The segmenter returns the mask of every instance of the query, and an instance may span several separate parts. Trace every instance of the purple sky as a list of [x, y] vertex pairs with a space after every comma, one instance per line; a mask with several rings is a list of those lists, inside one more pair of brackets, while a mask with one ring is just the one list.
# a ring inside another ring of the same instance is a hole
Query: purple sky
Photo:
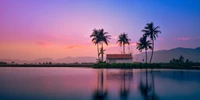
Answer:
[[147, 23], [154, 22], [155, 26], [160, 26], [160, 30], [162, 31], [155, 43], [155, 50], [168, 49], [179, 47], [195, 48], [200, 46], [200, 0], [0, 0], [0, 58], [28, 59], [30, 60], [43, 57], [59, 58], [69, 56], [96, 56], [96, 46], [93, 45], [89, 36], [94, 28], [100, 29], [101, 28], [105, 29], [112, 37], [110, 44], [106, 48], [106, 53], [120, 53], [121, 49], [120, 47], [116, 45], [117, 37], [120, 33], [124, 32], [128, 33], [129, 38], [133, 41], [130, 47], [133, 54], [139, 53], [136, 49], [135, 42], [137, 42], [142, 35], [141, 31]]

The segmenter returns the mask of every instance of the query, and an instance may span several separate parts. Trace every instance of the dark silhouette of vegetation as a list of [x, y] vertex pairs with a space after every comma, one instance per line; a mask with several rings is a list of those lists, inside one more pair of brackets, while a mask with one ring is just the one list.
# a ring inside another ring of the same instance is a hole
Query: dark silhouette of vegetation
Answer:
[[159, 64], [151, 63], [153, 64], [141, 63], [111, 63], [113, 64], [107, 63], [96, 63], [98, 64], [94, 64], [93, 68], [123, 68], [121, 69], [125, 68], [123, 69], [130, 68], [160, 68], [161, 65]]
[[171, 64], [183, 64], [186, 63], [184, 64], [193, 63], [191, 60], [190, 62], [189, 59], [186, 59], [186, 61], [182, 55], [178, 58], [180, 59], [176, 59], [174, 58], [171, 60], [170, 61]]
[[[103, 47], [101, 47], [98, 55], [102, 55], [104, 55], [105, 48], [104, 50]], [[100, 61], [103, 62], [103, 58], [102, 60]], [[102, 56], [102, 58], [104, 57]]]
[[0, 62], [1, 66], [2, 65], [8, 64], [5, 62]]
[[[108, 35], [108, 32], [105, 32], [104, 29], [100, 29], [99, 32], [101, 41], [102, 49], [103, 50], [104, 50], [103, 47], [104, 42], [107, 46], [110, 41], [108, 40], [112, 38], [109, 38], [112, 36]], [[101, 60], [103, 63], [104, 59], [103, 61], [104, 55], [103, 51], [101, 54], [101, 58], [102, 58]]]
[[154, 42], [158, 36], [158, 33], [161, 33], [161, 31], [157, 29], [161, 28], [158, 26], [154, 27], [154, 23], [152, 21], [151, 23], [147, 23], [145, 27], [145, 28], [141, 31], [145, 33], [142, 35], [149, 37], [151, 39], [152, 45], [152, 50], [151, 48], [152, 52], [151, 54], [150, 63], [151, 63], [153, 57], [154, 49]]
[[152, 45], [151, 47], [152, 43], [150, 43], [149, 39], [147, 42], [147, 36], [142, 36], [144, 37], [140, 38], [139, 42], [137, 42], [137, 48], [141, 53], [143, 49], [145, 50], [146, 58], [145, 63], [147, 63], [147, 51], [148, 49], [152, 49]]
[[16, 62], [12, 61], [11, 64], [14, 64]]
[[[109, 39], [112, 39], [110, 37], [112, 36], [108, 35], [108, 32], [105, 32], [104, 29], [98, 29], [100, 30], [94, 29], [92, 34], [89, 36], [92, 37], [92, 41], [96, 46], [97, 44], [97, 49], [98, 53], [97, 51], [98, 57], [98, 61], [99, 61], [103, 62], [104, 54], [103, 50], [104, 52], [105, 50], [103, 48], [103, 46], [104, 42], [107, 46], [109, 42]], [[99, 44], [101, 44], [101, 50], [102, 52], [99, 51]], [[101, 55], [101, 60], [99, 56]]]
[[92, 42], [96, 45], [97, 45], [97, 48], [98, 60], [100, 60], [99, 55], [99, 44], [101, 41], [100, 35], [98, 30], [97, 29], [93, 29], [93, 31], [91, 35], [89, 36], [92, 38]]
[[128, 38], [128, 34], [126, 34], [125, 32], [121, 34], [118, 36], [118, 41], [116, 42], [120, 45], [118, 46], [123, 46], [123, 54], [125, 54], [125, 46], [126, 44], [130, 45], [130, 43], [131, 39]]
[[126, 69], [130, 69], [134, 68], [137, 69], [135, 68], [142, 69], [148, 68], [155, 69], [200, 69], [200, 63], [196, 62], [197, 63], [192, 62], [194, 63], [177, 63], [179, 64], [173, 63], [98, 63], [93, 65], [93, 68], [115, 68]]

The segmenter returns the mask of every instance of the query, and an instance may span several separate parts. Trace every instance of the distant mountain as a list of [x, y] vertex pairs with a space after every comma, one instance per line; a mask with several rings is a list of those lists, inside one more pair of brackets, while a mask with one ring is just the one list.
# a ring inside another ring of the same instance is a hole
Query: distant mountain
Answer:
[[[189, 61], [200, 62], [200, 47], [194, 49], [190, 48], [185, 48], [180, 47], [176, 48], [168, 50], [159, 50], [154, 52], [154, 54], [152, 62], [168, 62], [174, 58], [178, 59], [181, 55], [186, 59], [187, 59], [191, 60]], [[22, 64], [25, 63], [42, 63], [46, 62], [59, 63], [71, 63], [80, 62], [78, 63], [87, 62], [96, 62], [97, 57], [66, 57], [57, 59], [53, 59], [48, 57], [44, 58], [42, 58], [36, 59], [32, 61], [25, 60], [13, 59], [0, 59], [0, 63], [2, 60], [3, 62], [12, 63], [14, 61], [16, 63]], [[145, 54], [144, 52], [136, 55], [134, 55], [134, 61], [141, 62], [142, 62], [142, 59], [145, 59]], [[151, 52], [148, 52], [148, 62], [151, 55]]]
[[87, 62], [96, 62], [97, 57], [96, 59], [96, 57], [63, 57], [65, 58], [60, 58], [56, 60], [55, 61], [55, 62], [60, 63], [69, 63], [80, 62], [78, 63]]
[[29, 63], [44, 63], [48, 62], [57, 63], [73, 63], [77, 62], [81, 63], [85, 62], [88, 63], [92, 62], [96, 62], [96, 57], [67, 57], [56, 59], [55, 60], [51, 58], [47, 57], [45, 58], [39, 58], [32, 61], [25, 60], [13, 59], [0, 59], [0, 63], [1, 61], [3, 62], [12, 63], [12, 62], [20, 64]]
[[10, 64], [10, 63], [14, 62], [15, 63], [22, 64], [27, 63], [31, 63], [31, 61], [26, 60], [14, 59], [0, 59], [0, 62], [6, 62]]
[[39, 58], [33, 61], [30, 62], [34, 63], [40, 63], [49, 62], [53, 62], [55, 61], [51, 58], [48, 57], [44, 58]]
[[[189, 61], [200, 62], [200, 47], [194, 49], [190, 48], [185, 48], [179, 47], [177, 48], [176, 48], [168, 50], [159, 50], [154, 52], [154, 54], [152, 62], [168, 62], [172, 59], [174, 58], [178, 59], [181, 55], [186, 59], [187, 59], [191, 60]], [[141, 62], [143, 58], [144, 60], [145, 58], [145, 53], [141, 53], [139, 54], [138, 54], [134, 56], [135, 60]], [[151, 56], [151, 52], [148, 52], [148, 62], [150, 57]]]

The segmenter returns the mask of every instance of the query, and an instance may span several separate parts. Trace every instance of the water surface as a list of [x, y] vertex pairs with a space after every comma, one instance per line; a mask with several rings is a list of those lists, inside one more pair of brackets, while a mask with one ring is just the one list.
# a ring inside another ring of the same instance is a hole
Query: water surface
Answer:
[[6, 67], [8, 68], [0, 68], [0, 100], [105, 100], [103, 99], [112, 100], [174, 100], [190, 100], [188, 99], [196, 100], [200, 100], [200, 71], [188, 70], [151, 70], [129, 69], [125, 70], [115, 69], [103, 69], [81, 68], [55, 68], [57, 67], [49, 68], [12, 68]]

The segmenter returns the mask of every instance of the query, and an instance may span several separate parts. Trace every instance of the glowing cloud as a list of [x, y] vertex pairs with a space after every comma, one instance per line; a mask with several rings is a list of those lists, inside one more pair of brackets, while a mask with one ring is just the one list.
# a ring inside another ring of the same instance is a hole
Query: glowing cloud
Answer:
[[64, 49], [73, 49], [80, 48], [78, 49], [83, 48], [91, 48], [89, 49], [97, 47], [94, 45], [87, 45], [81, 44], [83, 45], [70, 45], [65, 47]]
[[41, 41], [37, 41], [36, 44], [42, 46], [48, 46], [52, 44], [50, 42], [39, 40]]
[[190, 37], [179, 37], [175, 39], [179, 40], [186, 41], [192, 38]]
[[157, 40], [159, 40], [163, 41], [165, 39], [163, 38], [159, 38], [158, 36]]

